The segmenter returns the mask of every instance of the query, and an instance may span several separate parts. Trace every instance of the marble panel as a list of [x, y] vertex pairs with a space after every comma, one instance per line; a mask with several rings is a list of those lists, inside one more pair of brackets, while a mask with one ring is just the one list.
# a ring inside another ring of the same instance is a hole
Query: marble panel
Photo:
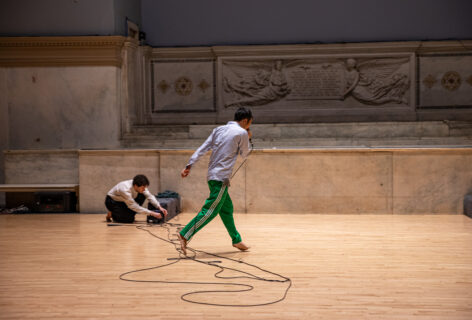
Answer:
[[363, 107], [371, 105], [394, 106], [409, 106], [411, 102], [411, 93], [413, 75], [411, 65], [411, 56], [407, 54], [402, 56], [369, 55], [321, 56], [255, 57], [227, 57], [219, 58], [218, 90], [220, 101], [220, 108], [270, 105], [274, 108], [279, 108], [288, 104], [293, 108], [301, 108], [312, 107], [316, 108]]
[[116, 184], [121, 181], [131, 179], [138, 174], [143, 174], [147, 176], [150, 182], [149, 189], [151, 193], [156, 194], [161, 191], [159, 188], [160, 184], [159, 153], [155, 151], [142, 151], [124, 150], [122, 151], [80, 151], [79, 157], [80, 161], [79, 167], [80, 187], [80, 204], [81, 212], [92, 213], [106, 212], [106, 208], [104, 202], [107, 192]]
[[78, 151], [62, 151], [58, 150], [44, 151], [36, 150], [38, 151], [10, 151], [5, 153], [5, 183], [10, 184], [75, 184], [79, 183], [78, 165]]
[[211, 133], [216, 126], [214, 125], [191, 125], [189, 126], [188, 127], [188, 137], [192, 139], [202, 139], [202, 142], [206, 140], [206, 139]]
[[443, 55], [425, 56], [419, 57], [419, 107], [443, 107], [472, 106], [472, 54], [441, 54]]
[[[181, 170], [185, 167], [193, 152], [162, 152], [160, 156], [161, 172], [160, 170], [161, 180], [161, 184], [160, 188], [163, 190], [168, 189], [178, 192], [182, 197], [182, 207], [185, 212], [198, 212], [209, 194], [207, 182], [207, 171], [209, 159], [209, 154], [205, 155], [197, 163], [193, 165], [190, 175], [183, 179], [180, 175]], [[245, 167], [244, 165], [236, 174], [232, 180], [231, 185], [229, 189], [229, 193], [233, 202], [235, 212], [246, 212]], [[242, 161], [238, 158], [234, 171], [239, 167]]]
[[256, 153], [248, 164], [246, 171], [247, 208], [248, 212], [287, 212], [310, 213], [391, 213], [392, 180], [391, 155], [387, 153], [327, 152], [299, 153], [282, 153]]
[[171, 111], [175, 112], [196, 111], [215, 111], [214, 90], [214, 64], [213, 60], [185, 60], [183, 61], [151, 61], [152, 79], [152, 108], [153, 112], [167, 112]]
[[[472, 191], [472, 151], [468, 148], [415, 148], [409, 149], [395, 148], [354, 150], [342, 148], [338, 150], [327, 149], [309, 150], [255, 150], [231, 181], [230, 193], [236, 213], [322, 213], [341, 214], [345, 213], [392, 214], [458, 214], [462, 213], [462, 201], [465, 194]], [[129, 179], [140, 173], [147, 175], [151, 182], [150, 190], [154, 193], [171, 189], [181, 194], [184, 212], [197, 212], [208, 196], [207, 175], [208, 154], [193, 166], [190, 176], [184, 179], [180, 178], [180, 172], [187, 163], [194, 150], [93, 150], [71, 151], [49, 150], [31, 150], [27, 151], [10, 151], [5, 153], [5, 183], [80, 183], [80, 200], [81, 212], [104, 212], [104, 198], [109, 189], [122, 180]], [[241, 162], [240, 158], [235, 167], [235, 172]]]
[[[5, 179], [4, 171], [4, 156], [3, 151], [8, 149], [9, 133], [8, 111], [6, 79], [6, 68], [0, 68], [0, 93], [5, 93], [0, 95], [0, 183], [4, 183]], [[3, 206], [5, 203], [5, 194], [2, 192], [0, 192], [0, 206]]]
[[393, 161], [394, 174], [393, 179], [393, 192], [394, 196], [393, 203], [393, 212], [399, 214], [405, 213], [418, 214], [428, 214], [432, 213], [443, 214], [457, 214], [462, 213], [462, 202], [465, 195], [472, 190], [472, 153], [469, 151], [454, 152], [453, 150], [446, 153], [429, 153], [425, 152], [419, 153], [411, 153], [399, 152], [394, 154]]
[[40, 67], [8, 68], [6, 77], [7, 85], [0, 93], [2, 95], [8, 93], [10, 144], [9, 149], [47, 149], [94, 148], [111, 148], [119, 146], [120, 132], [120, 117], [119, 104], [117, 98], [117, 88], [119, 72], [119, 68], [108, 66], [100, 67], [84, 66], [82, 67]]

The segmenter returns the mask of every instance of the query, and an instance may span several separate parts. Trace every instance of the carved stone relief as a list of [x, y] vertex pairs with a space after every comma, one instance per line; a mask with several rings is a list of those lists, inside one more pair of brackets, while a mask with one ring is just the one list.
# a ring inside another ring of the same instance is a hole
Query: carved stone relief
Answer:
[[187, 77], [183, 76], [176, 80], [174, 85], [176, 93], [179, 95], [183, 96], [187, 96], [191, 94], [193, 88], [193, 84], [191, 80]]
[[461, 78], [460, 74], [454, 71], [447, 71], [442, 78], [441, 83], [444, 88], [450, 91], [453, 91], [459, 88], [461, 84]]
[[437, 82], [436, 78], [432, 75], [430, 74], [424, 78], [423, 83], [427, 88], [431, 89]]
[[177, 112], [214, 111], [215, 102], [214, 99], [214, 90], [210, 90], [214, 85], [214, 60], [204, 60], [182, 61], [171, 60], [169, 61], [151, 61], [151, 79], [152, 87], [151, 91], [152, 109], [152, 113], [167, 112]]
[[221, 94], [222, 103], [225, 108], [241, 106], [257, 106], [270, 105], [285, 102], [285, 105], [296, 104], [315, 106], [327, 100], [334, 100], [334, 104], [339, 106], [346, 105], [345, 100], [349, 98], [357, 101], [356, 106], [396, 104], [409, 105], [410, 73], [410, 56], [405, 57], [380, 57], [376, 58], [358, 57], [333, 58], [267, 59], [254, 60], [242, 59], [223, 59], [221, 63]]
[[419, 77], [424, 80], [421, 81], [418, 89], [419, 93], [419, 107], [439, 107], [443, 108], [461, 106], [472, 106], [472, 55], [468, 54], [439, 54], [437, 55], [423, 56], [419, 57]]

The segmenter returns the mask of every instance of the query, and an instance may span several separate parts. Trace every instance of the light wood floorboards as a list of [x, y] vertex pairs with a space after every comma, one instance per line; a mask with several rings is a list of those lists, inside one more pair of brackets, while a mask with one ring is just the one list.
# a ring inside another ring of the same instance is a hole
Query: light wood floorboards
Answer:
[[[472, 320], [472, 219], [461, 215], [328, 215], [294, 214], [289, 215], [235, 214], [236, 224], [246, 243], [252, 247], [248, 252], [239, 252], [233, 247], [220, 219], [216, 218], [190, 241], [190, 247], [253, 264], [291, 279], [292, 285], [285, 300], [268, 306], [248, 307], [230, 307], [198, 305], [181, 300], [181, 296], [192, 291], [234, 289], [230, 286], [212, 285], [169, 284], [123, 281], [118, 278], [124, 272], [175, 262], [179, 255], [174, 246], [132, 226], [106, 226], [104, 215], [88, 214], [39, 214], [35, 215], [0, 215], [0, 319], [375, 319]], [[253, 291], [240, 293], [210, 293], [190, 297], [204, 302], [230, 304], [257, 304], [281, 299], [288, 283], [258, 281], [251, 279], [215, 279], [217, 268], [188, 260], [180, 260], [177, 264], [127, 275], [130, 279], [151, 280], [244, 283], [256, 286]], [[246, 265], [198, 252], [197, 258], [207, 261], [222, 260], [222, 265], [272, 279], [281, 279]], [[193, 215], [183, 213], [171, 221], [177, 223], [187, 223]], [[153, 234], [167, 238], [167, 230], [157, 227], [147, 228]], [[242, 276], [240, 272], [226, 270], [220, 276]]]

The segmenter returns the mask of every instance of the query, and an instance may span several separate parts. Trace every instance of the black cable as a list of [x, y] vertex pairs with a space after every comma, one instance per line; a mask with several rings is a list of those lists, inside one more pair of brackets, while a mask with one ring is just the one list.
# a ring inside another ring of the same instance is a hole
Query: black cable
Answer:
[[251, 139], [249, 139], [249, 141], [251, 145], [251, 149], [246, 157], [240, 165], [232, 175], [231, 174], [230, 181], [238, 171], [244, 164], [247, 160], [253, 151], [254, 149], [254, 144], [253, 144]]
[[[156, 283], [179, 284], [217, 285], [238, 287], [238, 289], [230, 290], [208, 290], [192, 291], [181, 295], [181, 300], [192, 303], [203, 305], [219, 306], [238, 307], [250, 307], [270, 305], [283, 301], [285, 299], [292, 284], [291, 279], [279, 274], [262, 268], [256, 265], [242, 261], [195, 249], [188, 247], [186, 248], [194, 254], [190, 257], [182, 255], [178, 238], [171, 239], [171, 232], [170, 227], [183, 227], [180, 224], [166, 223], [158, 226], [167, 230], [168, 235], [168, 239], [163, 238], [153, 233], [144, 226], [136, 226], [137, 229], [148, 232], [151, 236], [174, 245], [177, 252], [179, 252], [179, 257], [172, 262], [147, 268], [139, 269], [122, 273], [119, 277], [121, 280], [133, 282], [147, 282]], [[193, 295], [215, 293], [226, 293], [247, 292], [256, 288], [252, 285], [241, 283], [202, 282], [190, 281], [175, 281], [153, 280], [136, 280], [124, 278], [125, 276], [134, 273], [162, 268], [179, 262], [182, 260], [188, 260], [221, 269], [214, 274], [214, 278], [225, 279], [236, 279], [243, 278], [272, 283], [289, 283], [283, 295], [280, 299], [276, 299], [265, 303], [251, 304], [224, 304], [203, 302], [187, 298]], [[197, 253], [208, 255], [220, 259], [224, 259], [258, 269], [263, 272], [279, 277], [281, 279], [269, 279], [257, 276], [251, 273], [238, 269], [218, 265], [219, 261], [205, 261], [196, 258]], [[242, 276], [224, 277], [219, 275], [226, 270], [231, 270], [245, 275]]]
[[[154, 237], [163, 241], [173, 244], [177, 252], [179, 252], [179, 257], [174, 261], [169, 263], [147, 268], [139, 269], [123, 273], [119, 277], [121, 280], [133, 282], [147, 282], [156, 283], [179, 284], [217, 285], [231, 286], [236, 287], [243, 287], [243, 289], [227, 290], [214, 290], [192, 291], [181, 295], [181, 300], [192, 303], [203, 305], [219, 306], [238, 307], [250, 307], [270, 305], [283, 301], [285, 299], [292, 284], [291, 279], [282, 275], [262, 268], [256, 265], [211, 253], [187, 247], [187, 250], [194, 254], [190, 257], [184, 255], [180, 246], [180, 239], [170, 239], [171, 231], [167, 226], [179, 228], [184, 226], [178, 224], [168, 223], [158, 226], [166, 229], [168, 234], [168, 240], [160, 237], [150, 231], [143, 226], [137, 226], [136, 228], [147, 232]], [[225, 279], [238, 279], [243, 278], [272, 283], [289, 283], [284, 292], [283, 296], [279, 299], [264, 303], [254, 304], [224, 304], [201, 302], [187, 298], [193, 295], [213, 293], [226, 293], [247, 292], [253, 290], [255, 287], [251, 285], [242, 283], [201, 282], [187, 281], [142, 280], [125, 279], [125, 276], [134, 273], [162, 268], [179, 262], [182, 260], [189, 260], [221, 269], [214, 274], [214, 278]], [[252, 267], [280, 278], [282, 280], [269, 279], [257, 276], [251, 273], [238, 269], [216, 265], [222, 261], [204, 261], [196, 258], [198, 252], [221, 259], [225, 259], [229, 261], [240, 263], [246, 266]], [[219, 275], [226, 270], [229, 270], [246, 275], [242, 276], [224, 277]], [[254, 149], [252, 141], [250, 139], [251, 149], [247, 156], [230, 178], [231, 180], [237, 172], [244, 164]], [[153, 224], [147, 226], [155, 226]], [[170, 260], [175, 258], [167, 258]]]

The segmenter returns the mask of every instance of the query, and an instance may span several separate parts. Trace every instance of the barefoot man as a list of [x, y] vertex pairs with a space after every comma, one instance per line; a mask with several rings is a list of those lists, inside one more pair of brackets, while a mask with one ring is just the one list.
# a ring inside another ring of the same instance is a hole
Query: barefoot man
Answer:
[[234, 121], [230, 121], [225, 125], [215, 128], [207, 139], [196, 151], [190, 159], [186, 167], [182, 170], [181, 175], [184, 178], [189, 175], [192, 165], [197, 162], [200, 158], [210, 150], [212, 151], [209, 163], [207, 179], [210, 192], [209, 196], [199, 213], [182, 229], [178, 235], [183, 253], [186, 255], [187, 242], [201, 229], [217, 215], [219, 214], [232, 240], [232, 245], [242, 251], [249, 249], [242, 241], [241, 237], [235, 226], [233, 216], [233, 206], [232, 201], [228, 193], [229, 182], [238, 154], [245, 158], [249, 155], [249, 140], [252, 135], [249, 129], [253, 119], [251, 110], [241, 107], [235, 112]]

